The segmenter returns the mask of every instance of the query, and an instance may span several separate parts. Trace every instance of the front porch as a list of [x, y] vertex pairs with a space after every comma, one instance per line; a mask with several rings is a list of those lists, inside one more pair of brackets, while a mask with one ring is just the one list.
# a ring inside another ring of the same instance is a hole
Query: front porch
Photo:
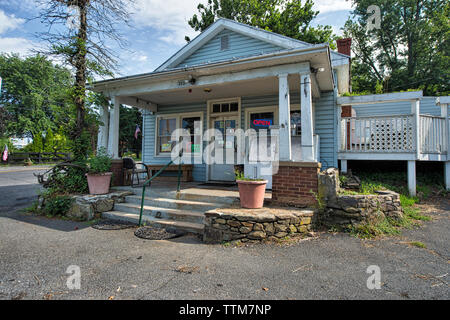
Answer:
[[[347, 160], [403, 160], [408, 162], [408, 187], [411, 195], [416, 195], [416, 161], [438, 161], [443, 162], [445, 169], [446, 187], [450, 190], [450, 175], [449, 138], [448, 97], [441, 97], [435, 102], [440, 108], [440, 115], [423, 114], [420, 110], [420, 101], [423, 97], [421, 91], [386, 94], [348, 97], [338, 97], [338, 114], [339, 118], [338, 139], [338, 158], [341, 163], [341, 172], [347, 172]], [[409, 101], [411, 105], [411, 113], [377, 116], [357, 116], [351, 107], [370, 104], [375, 105], [386, 103], [392, 104]]]
[[[143, 162], [152, 165], [161, 165], [169, 162], [178, 142], [170, 138], [175, 129], [188, 129], [192, 137], [189, 159], [194, 166], [193, 175], [195, 181], [234, 181], [234, 164], [245, 164], [245, 174], [252, 178], [271, 176], [262, 174], [258, 165], [251, 165], [249, 144], [239, 150], [236, 139], [230, 141], [214, 140], [217, 148], [221, 144], [224, 153], [233, 148], [235, 161], [222, 163], [207, 162], [204, 156], [209, 141], [201, 140], [208, 129], [220, 129], [225, 136], [230, 132], [264, 129], [276, 135], [279, 141], [274, 161], [301, 162], [320, 162], [320, 138], [315, 123], [315, 106], [325, 92], [326, 96], [335, 89], [332, 69], [328, 48], [319, 46], [300, 50], [294, 53], [285, 53], [269, 57], [261, 56], [222, 63], [157, 72], [124, 79], [116, 79], [95, 83], [95, 90], [102, 92], [110, 98], [111, 106], [103, 106], [102, 114], [104, 126], [99, 130], [99, 147], [104, 147], [114, 158], [118, 158], [119, 105], [124, 104], [144, 109], [143, 146]], [[333, 103], [327, 96], [327, 103]], [[195, 125], [199, 127], [199, 131], [195, 130]], [[253, 121], [260, 121], [256, 126]]]

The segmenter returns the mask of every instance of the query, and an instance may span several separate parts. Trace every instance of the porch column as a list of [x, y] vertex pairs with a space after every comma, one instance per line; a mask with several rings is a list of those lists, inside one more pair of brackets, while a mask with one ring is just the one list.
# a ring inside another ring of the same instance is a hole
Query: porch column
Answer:
[[301, 133], [302, 155], [302, 161], [314, 161], [314, 152], [313, 129], [313, 118], [312, 107], [311, 84], [311, 73], [305, 74], [300, 74], [300, 92], [301, 102], [300, 100], [301, 108]]
[[408, 163], [408, 186], [409, 192], [411, 196], [415, 196], [416, 194], [416, 161], [414, 160], [409, 160]]
[[280, 143], [279, 150], [279, 155], [280, 161], [290, 161], [292, 158], [291, 144], [290, 125], [290, 97], [288, 79], [288, 74], [281, 74], [278, 76], [279, 80], [279, 139]]
[[348, 165], [347, 160], [341, 160], [341, 172], [343, 173], [347, 173], [348, 171]]
[[421, 100], [417, 99], [411, 102], [411, 112], [414, 116], [415, 132], [415, 137], [414, 135], [416, 150], [416, 159], [419, 159], [421, 150], [420, 149], [420, 138], [421, 134], [420, 121], [420, 101]]
[[99, 106], [100, 116], [100, 121], [104, 124], [99, 126], [98, 138], [97, 143], [97, 151], [101, 149], [99, 148], [103, 148], [107, 149], [108, 147], [109, 124], [109, 109], [107, 105], [101, 105], [103, 106]]
[[118, 145], [119, 143], [119, 130], [120, 108], [120, 104], [117, 97], [111, 97], [111, 106], [109, 126], [108, 152], [114, 159], [119, 159]]

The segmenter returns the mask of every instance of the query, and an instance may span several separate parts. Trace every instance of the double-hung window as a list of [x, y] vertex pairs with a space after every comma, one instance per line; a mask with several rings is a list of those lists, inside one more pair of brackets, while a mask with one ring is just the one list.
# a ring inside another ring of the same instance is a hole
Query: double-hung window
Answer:
[[202, 150], [202, 146], [201, 137], [203, 132], [202, 123], [203, 113], [191, 113], [187, 114], [156, 116], [156, 156], [170, 156], [172, 150], [179, 141], [172, 135], [176, 129], [185, 129], [185, 136], [183, 140], [183, 151], [185, 155], [189, 154], [193, 156], [201, 156]]

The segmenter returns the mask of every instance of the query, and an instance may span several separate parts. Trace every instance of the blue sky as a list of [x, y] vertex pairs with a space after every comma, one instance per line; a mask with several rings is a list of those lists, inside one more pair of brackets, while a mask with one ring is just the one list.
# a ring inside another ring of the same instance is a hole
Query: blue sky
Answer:
[[[132, 13], [132, 29], [124, 29], [123, 33], [130, 45], [129, 51], [118, 51], [119, 57], [119, 75], [123, 76], [152, 71], [185, 44], [184, 36], [189, 35], [192, 39], [196, 34], [187, 23], [191, 16], [197, 12], [196, 8], [199, 2], [207, 2], [203, 0], [136, 0], [136, 4], [129, 8]], [[32, 35], [37, 31], [42, 31], [43, 27], [38, 20], [27, 21], [38, 14], [34, 0], [0, 0], [0, 52], [16, 52], [22, 55], [29, 55], [31, 49], [43, 45]], [[321, 11], [312, 24], [331, 25], [335, 32], [339, 34], [351, 10], [351, 2], [346, 0], [315, 0], [315, 9]]]

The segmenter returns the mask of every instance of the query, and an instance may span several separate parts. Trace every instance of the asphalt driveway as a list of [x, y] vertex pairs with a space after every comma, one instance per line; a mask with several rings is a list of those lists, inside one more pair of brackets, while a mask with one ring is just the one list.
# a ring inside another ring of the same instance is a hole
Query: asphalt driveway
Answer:
[[[424, 223], [421, 228], [405, 231], [402, 236], [373, 241], [364, 241], [345, 234], [324, 233], [315, 238], [288, 245], [258, 244], [242, 247], [203, 244], [196, 237], [188, 236], [166, 241], [148, 241], [135, 237], [132, 229], [116, 231], [104, 231], [91, 228], [89, 224], [32, 216], [21, 213], [18, 209], [27, 205], [36, 195], [37, 185], [31, 171], [0, 172], [0, 299], [448, 299], [450, 292], [448, 282], [450, 249], [448, 245], [450, 241], [449, 202], [443, 203], [432, 212], [433, 221]], [[381, 273], [381, 289], [368, 289], [367, 282], [369, 275], [366, 271], [370, 265], [379, 266]], [[80, 268], [80, 289], [68, 289], [67, 284], [67, 268], [74, 265]], [[420, 248], [410, 245], [410, 241], [422, 241], [427, 248]]]

